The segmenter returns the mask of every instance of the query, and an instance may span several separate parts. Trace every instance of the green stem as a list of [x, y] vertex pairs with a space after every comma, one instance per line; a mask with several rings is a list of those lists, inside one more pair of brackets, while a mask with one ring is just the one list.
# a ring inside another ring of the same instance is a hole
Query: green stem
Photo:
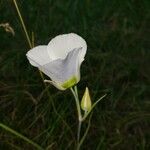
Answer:
[[77, 138], [77, 150], [80, 150], [80, 143], [79, 145], [80, 141], [80, 137], [81, 129], [82, 121], [82, 117], [80, 105], [78, 95], [77, 88], [75, 85], [75, 89], [71, 88], [70, 88], [73, 95], [75, 99], [76, 103], [77, 110], [78, 114], [78, 125]]
[[21, 23], [26, 36], [27, 41], [30, 47], [31, 49], [32, 47], [31, 40], [30, 40], [26, 27], [21, 14], [17, 4], [17, 1], [15, 0], [13, 0], [14, 4], [16, 9]]
[[80, 147], [83, 143], [86, 137], [90, 127], [91, 123], [92, 114], [91, 113], [88, 123], [88, 125], [84, 134], [81, 139], [79, 143], [79, 149]]
[[75, 91], [74, 91], [72, 87], [70, 88], [73, 95], [75, 99], [77, 109], [78, 115], [78, 120], [81, 121], [82, 119], [81, 111], [80, 106], [79, 100], [77, 95]]
[[77, 143], [77, 150], [81, 149], [80, 148], [79, 144], [80, 142], [80, 135], [81, 131], [82, 121], [79, 121], [78, 126], [77, 141], [78, 145]]
[[0, 127], [13, 134], [27, 142], [35, 147], [39, 150], [45, 150], [43, 148], [36, 143], [31, 140], [23, 135], [12, 129], [5, 125], [1, 123], [0, 122]]

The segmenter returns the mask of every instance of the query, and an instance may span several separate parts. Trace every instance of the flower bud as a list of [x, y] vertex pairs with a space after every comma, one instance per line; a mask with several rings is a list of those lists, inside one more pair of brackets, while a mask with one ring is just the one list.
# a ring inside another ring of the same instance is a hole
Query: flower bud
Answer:
[[91, 104], [92, 106], [91, 101], [91, 100], [88, 87], [86, 87], [84, 94], [81, 101], [81, 107], [85, 112], [86, 110], [86, 112], [91, 110]]

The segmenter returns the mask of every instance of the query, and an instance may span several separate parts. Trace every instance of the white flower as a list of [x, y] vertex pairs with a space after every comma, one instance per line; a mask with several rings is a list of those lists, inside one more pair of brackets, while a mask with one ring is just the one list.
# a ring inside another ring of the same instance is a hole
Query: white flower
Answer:
[[44, 81], [48, 82], [52, 84], [56, 87], [61, 90], [64, 90], [74, 85], [79, 82], [80, 78], [80, 67], [86, 53], [87, 47], [86, 43], [84, 39], [78, 35], [74, 33], [68, 33], [70, 34], [65, 34], [59, 35], [54, 38], [50, 41], [48, 45], [42, 45], [35, 47], [29, 51], [28, 51], [26, 55], [28, 59], [31, 64], [32, 65], [36, 67], [49, 77], [51, 78], [51, 81], [47, 80]]

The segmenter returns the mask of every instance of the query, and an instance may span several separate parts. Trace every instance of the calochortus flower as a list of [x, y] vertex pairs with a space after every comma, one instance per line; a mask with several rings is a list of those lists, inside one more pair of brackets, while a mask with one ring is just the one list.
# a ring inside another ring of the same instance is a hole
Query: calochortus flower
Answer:
[[56, 87], [61, 90], [64, 90], [78, 83], [80, 79], [80, 68], [81, 64], [83, 61], [86, 53], [87, 47], [87, 45], [84, 39], [78, 35], [74, 33], [68, 33], [70, 34], [65, 34], [59, 35], [52, 39], [48, 44], [49, 45], [40, 45], [29, 50], [26, 55], [28, 59], [31, 64], [32, 65], [36, 67], [50, 78], [52, 80], [44, 80], [54, 85]]

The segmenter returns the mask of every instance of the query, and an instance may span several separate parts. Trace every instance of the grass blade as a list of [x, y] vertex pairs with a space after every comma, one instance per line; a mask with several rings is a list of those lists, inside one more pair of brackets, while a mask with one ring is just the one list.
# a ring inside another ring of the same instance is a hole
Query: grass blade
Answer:
[[7, 126], [1, 123], [0, 122], [0, 127], [9, 132], [24, 140], [25, 141], [30, 144], [37, 148], [39, 150], [45, 150], [43, 148], [36, 143], [29, 139], [23, 135], [14, 130]]

